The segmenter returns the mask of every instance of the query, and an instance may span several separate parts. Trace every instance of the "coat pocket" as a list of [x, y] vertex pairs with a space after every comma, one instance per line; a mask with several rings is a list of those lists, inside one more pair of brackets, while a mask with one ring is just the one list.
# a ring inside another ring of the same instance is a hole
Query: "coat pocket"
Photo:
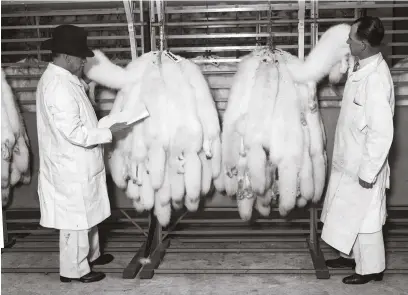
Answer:
[[107, 193], [106, 173], [105, 169], [102, 169], [101, 171], [91, 177], [87, 183], [83, 183], [84, 199], [86, 206], [90, 208], [94, 206], [95, 205], [100, 203], [101, 199], [105, 197]]
[[352, 126], [358, 131], [364, 134], [368, 133], [367, 132], [367, 124], [365, 115], [364, 106], [362, 105], [358, 105], [354, 103], [353, 102], [352, 113]]

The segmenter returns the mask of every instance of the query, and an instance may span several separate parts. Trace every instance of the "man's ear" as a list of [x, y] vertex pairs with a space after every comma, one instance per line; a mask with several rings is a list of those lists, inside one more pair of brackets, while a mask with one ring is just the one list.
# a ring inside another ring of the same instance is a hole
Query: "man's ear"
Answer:
[[62, 54], [62, 56], [65, 60], [67, 63], [68, 64], [72, 63], [71, 62], [71, 59], [69, 55], [65, 54]]
[[362, 41], [362, 45], [363, 47], [362, 51], [365, 51], [367, 47], [367, 45], [365, 41]]

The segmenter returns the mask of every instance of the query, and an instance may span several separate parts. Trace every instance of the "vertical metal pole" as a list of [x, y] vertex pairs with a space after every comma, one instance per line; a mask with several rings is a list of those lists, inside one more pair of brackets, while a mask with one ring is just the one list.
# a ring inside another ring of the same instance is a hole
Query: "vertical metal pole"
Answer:
[[[37, 45], [37, 55], [38, 61], [39, 61], [43, 60], [41, 58], [40, 48], [40, 45]], [[35, 16], [36, 27], [37, 26], [39, 26], [39, 16]], [[41, 29], [37, 28], [37, 37], [40, 38], [41, 38], [40, 30]]]
[[[260, 24], [258, 22], [256, 25], [256, 34], [260, 34], [261, 30]], [[257, 13], [257, 21], [259, 22], [261, 19], [261, 13], [259, 10]], [[258, 35], [256, 38], [257, 45], [258, 44], [260, 39], [261, 39]]]
[[157, 50], [156, 41], [156, 29], [153, 25], [155, 22], [155, 0], [150, 0], [150, 4], [149, 2], [150, 8], [150, 23], [151, 41], [151, 51], [153, 51]]
[[133, 61], [137, 58], [137, 43], [134, 31], [134, 25], [133, 12], [132, 1], [130, 0], [123, 0], [123, 2], [127, 19], [128, 26], [129, 38], [131, 50], [131, 55]]
[[[313, 1], [313, 0], [311, 2], [311, 16], [312, 20], [311, 25], [311, 46], [313, 49], [317, 42], [318, 38], [318, 26], [317, 22], [318, 12], [318, 2], [317, 0]], [[310, 207], [310, 240], [314, 247], [314, 249], [317, 254], [318, 249], [317, 236], [317, 210], [315, 206]]]
[[299, 19], [298, 28], [298, 55], [299, 59], [304, 59], [304, 55], [305, 41], [304, 35], [305, 17], [305, 0], [299, 0], [298, 21]]
[[143, 0], [139, 0], [139, 19], [141, 23], [141, 34], [140, 32], [141, 40], [141, 44], [142, 54], [146, 53], [145, 52], [145, 36], [144, 32], [145, 28], [144, 19], [144, 11]]
[[166, 49], [165, 38], [165, 16], [164, 1], [162, 0], [157, 0], [157, 2], [158, 8], [157, 6], [158, 14], [158, 21], [160, 25], [160, 51], [163, 51], [165, 47]]

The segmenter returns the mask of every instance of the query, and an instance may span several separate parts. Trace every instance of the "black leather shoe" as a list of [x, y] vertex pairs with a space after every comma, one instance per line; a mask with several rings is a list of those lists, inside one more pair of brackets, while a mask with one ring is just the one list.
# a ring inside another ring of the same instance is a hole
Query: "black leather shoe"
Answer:
[[339, 258], [326, 261], [326, 265], [331, 268], [350, 268], [354, 269], [356, 265], [354, 259], [348, 259], [343, 257], [339, 257]]
[[383, 273], [375, 273], [377, 274], [372, 274], [364, 275], [354, 274], [350, 276], [343, 278], [343, 283], [348, 284], [355, 284], [353, 285], [360, 284], [365, 284], [371, 281], [382, 281], [383, 277]]
[[100, 256], [95, 260], [89, 263], [90, 267], [94, 266], [95, 265], [105, 265], [113, 261], [114, 257], [113, 255], [109, 254], [104, 254]]
[[72, 281], [79, 281], [83, 283], [87, 283], [96, 282], [101, 280], [105, 278], [106, 276], [104, 273], [100, 272], [95, 272], [91, 271], [91, 272], [85, 275], [80, 278], [69, 278], [62, 276], [60, 276], [60, 281], [64, 283], [68, 283]]

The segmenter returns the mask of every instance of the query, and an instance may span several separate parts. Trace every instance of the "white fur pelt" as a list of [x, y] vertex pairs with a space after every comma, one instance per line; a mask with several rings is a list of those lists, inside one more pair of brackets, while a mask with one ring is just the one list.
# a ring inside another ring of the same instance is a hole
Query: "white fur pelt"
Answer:
[[351, 26], [347, 24], [339, 24], [329, 28], [321, 37], [314, 48], [306, 58], [304, 62], [298, 59], [288, 64], [289, 70], [291, 73], [295, 82], [305, 83], [306, 82], [318, 82], [323, 78], [328, 75], [331, 83], [337, 83], [348, 68], [348, 61], [350, 57], [350, 52], [349, 45], [346, 43], [349, 35]]
[[[270, 214], [270, 204], [279, 193], [279, 213], [284, 216], [296, 206], [303, 207], [310, 201], [317, 203], [322, 196], [327, 172], [326, 136], [316, 97], [316, 83], [325, 76], [332, 75], [332, 81], [338, 81], [349, 68], [349, 59], [342, 46], [333, 47], [333, 42], [327, 41], [336, 30], [331, 29], [331, 33], [326, 35], [304, 63], [289, 53], [279, 50], [273, 52], [263, 49], [258, 49], [244, 57], [240, 63], [232, 85], [227, 109], [224, 116], [222, 139], [222, 175], [228, 196], [237, 195], [238, 210], [242, 219], [247, 220], [251, 217], [253, 205], [262, 216]], [[301, 82], [295, 81], [294, 65], [301, 66], [304, 72], [317, 72]], [[317, 53], [322, 52], [327, 44], [332, 51], [327, 57], [321, 59], [324, 63], [318, 62]], [[345, 27], [340, 25], [341, 32], [344, 33]]]
[[329, 76], [331, 83], [337, 83], [349, 69], [352, 61], [346, 41], [350, 30], [350, 25], [341, 24], [330, 28], [322, 37], [306, 59], [302, 61], [290, 54], [280, 50], [270, 51], [266, 49], [257, 49], [243, 58], [234, 77], [227, 108], [224, 116], [222, 136], [222, 165], [221, 174], [227, 195], [237, 195], [238, 210], [242, 219], [247, 220], [251, 218], [253, 205], [261, 215], [268, 215], [270, 211], [270, 203], [279, 196], [279, 212], [283, 217], [296, 206], [303, 207], [310, 201], [315, 203], [319, 201], [324, 189], [327, 170], [326, 139], [324, 127], [316, 98], [316, 85], [324, 76]]
[[1, 120], [2, 128], [2, 195], [3, 206], [8, 202], [10, 187], [14, 186], [19, 182], [26, 184], [30, 183], [31, 177], [29, 164], [30, 160], [29, 151], [29, 141], [22, 115], [16, 102], [11, 88], [6, 79], [5, 73], [2, 68], [1, 75], [2, 82], [1, 84], [2, 116]]
[[[98, 84], [119, 90], [110, 114], [122, 111], [135, 109], [141, 104], [145, 105], [150, 115], [113, 143], [109, 161], [112, 177], [117, 186], [125, 190], [137, 211], [153, 209], [161, 225], [166, 226], [170, 221], [172, 205], [176, 209], [186, 206], [189, 211], [197, 210], [201, 196], [209, 192], [212, 180], [219, 176], [221, 167], [221, 151], [220, 128], [215, 104], [208, 86], [199, 68], [189, 60], [173, 55], [173, 59], [167, 52], [154, 51], [144, 54], [123, 68], [115, 66], [99, 51], [85, 67], [85, 74]], [[111, 78], [112, 68], [117, 77]]]

